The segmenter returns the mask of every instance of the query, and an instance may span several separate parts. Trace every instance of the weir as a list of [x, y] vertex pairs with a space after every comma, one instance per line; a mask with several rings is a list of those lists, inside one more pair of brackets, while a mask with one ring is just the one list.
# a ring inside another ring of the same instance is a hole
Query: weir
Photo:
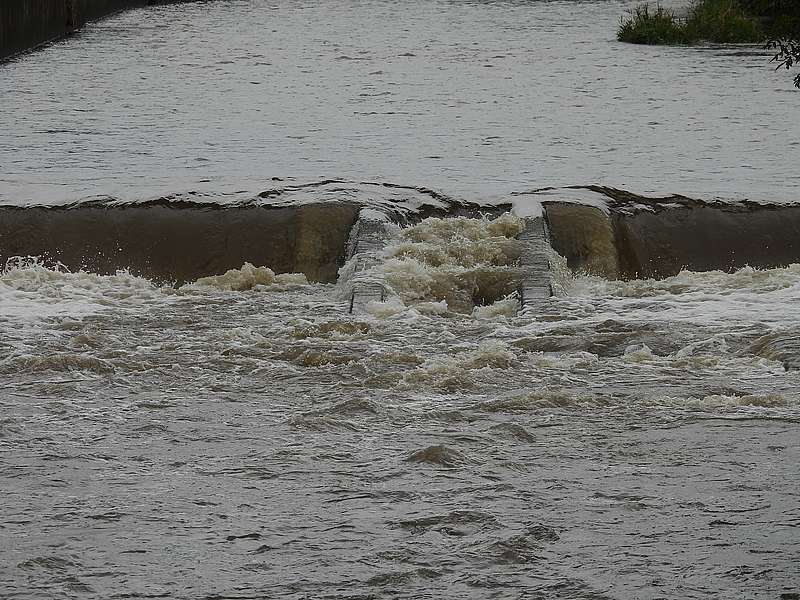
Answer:
[[[428, 217], [496, 215], [511, 209], [511, 205], [479, 207], [436, 198], [425, 204], [429, 195], [407, 188], [372, 186], [350, 189], [339, 182], [319, 191], [300, 186], [229, 204], [169, 199], [140, 202], [98, 201], [62, 206], [0, 206], [0, 267], [12, 257], [42, 256], [44, 264], [60, 263], [73, 271], [83, 270], [108, 275], [124, 269], [153, 281], [182, 283], [240, 268], [245, 262], [268, 267], [279, 273], [300, 272], [313, 282], [345, 284], [350, 311], [359, 313], [369, 302], [385, 300], [387, 285], [374, 267], [386, 242], [392, 220], [408, 225]], [[452, 306], [488, 303], [518, 289], [521, 311], [536, 310], [552, 293], [550, 248], [565, 258], [571, 269], [612, 279], [663, 278], [677, 274], [682, 269], [732, 271], [743, 267], [772, 268], [800, 262], [800, 204], [758, 205], [751, 203], [702, 202], [678, 196], [647, 198], [607, 188], [580, 188], [596, 194], [582, 203], [565, 201], [571, 190], [552, 190], [536, 199], [543, 208], [543, 216], [529, 217], [518, 239], [522, 242], [518, 263], [521, 279], [484, 280], [469, 298], [449, 297], [446, 289], [437, 290]], [[339, 270], [349, 260], [349, 271], [339, 279]], [[463, 282], [465, 290], [475, 283]], [[353, 200], [337, 201], [341, 195]]]
[[343, 262], [348, 235], [358, 214], [359, 206], [347, 203], [314, 204], [285, 207], [267, 207], [255, 205], [226, 206], [184, 202], [157, 201], [130, 205], [85, 204], [72, 207], [0, 207], [0, 267], [13, 257], [36, 256], [44, 258], [46, 263], [60, 263], [73, 271], [83, 270], [100, 274], [111, 274], [123, 269], [157, 282], [186, 282], [240, 268], [244, 262], [267, 266], [279, 273], [294, 272], [304, 273], [310, 281], [333, 282]]
[[781, 362], [786, 370], [800, 370], [800, 328], [793, 329], [774, 331], [754, 341], [748, 350], [748, 352], [767, 359]]
[[620, 267], [620, 276], [624, 278], [663, 278], [677, 274], [682, 269], [697, 271], [719, 270], [732, 271], [742, 267], [769, 268], [800, 262], [800, 205], [704, 204], [693, 202], [679, 202], [667, 206], [657, 205], [647, 210], [618, 210], [611, 213]]
[[[566, 258], [569, 268], [611, 279], [664, 278], [676, 275], [682, 270], [701, 271], [718, 270], [731, 272], [746, 266], [757, 268], [774, 268], [800, 262], [800, 203], [775, 204], [748, 202], [706, 202], [677, 195], [651, 198], [612, 188], [592, 186], [545, 191], [541, 197], [546, 215], [553, 250]], [[587, 203], [560, 201], [559, 196], [569, 197], [577, 192], [595, 194]]]
[[556, 252], [567, 259], [567, 263], [570, 268], [611, 279], [617, 278], [620, 273], [615, 236], [610, 215], [597, 207], [583, 204], [560, 202], [547, 202], [544, 206], [547, 221], [550, 244]]

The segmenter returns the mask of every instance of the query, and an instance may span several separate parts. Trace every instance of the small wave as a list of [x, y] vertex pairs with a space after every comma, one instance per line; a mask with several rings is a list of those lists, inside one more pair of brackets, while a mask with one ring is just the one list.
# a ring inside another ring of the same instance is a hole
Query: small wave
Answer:
[[105, 360], [85, 354], [61, 353], [56, 353], [43, 356], [23, 356], [15, 357], [0, 364], [0, 370], [8, 373], [25, 372], [37, 372], [54, 371], [58, 372], [87, 371], [94, 373], [109, 373], [114, 371], [113, 364]]
[[735, 295], [740, 292], [766, 294], [787, 290], [794, 290], [800, 292], [800, 264], [793, 264], [786, 267], [767, 269], [758, 269], [751, 267], [744, 267], [731, 273], [717, 270], [699, 272], [683, 270], [676, 275], [662, 279], [635, 279], [623, 281], [586, 277], [581, 279], [576, 291], [580, 295], [609, 295], [630, 298], [671, 297], [689, 296], [710, 293], [719, 296]]
[[739, 396], [715, 394], [696, 398], [673, 398], [667, 397], [659, 399], [658, 403], [664, 405], [681, 406], [703, 410], [709, 410], [732, 409], [744, 407], [779, 408], [799, 405], [800, 398], [781, 394], [770, 393], [768, 394], [748, 394]]
[[287, 361], [302, 367], [322, 367], [342, 365], [357, 362], [362, 356], [348, 351], [344, 348], [336, 348], [325, 345], [305, 344], [293, 346], [285, 349], [275, 356], [275, 358]]
[[8, 288], [22, 292], [33, 292], [58, 298], [65, 292], [103, 288], [109, 293], [113, 287], [118, 290], [115, 296], [124, 297], [126, 289], [133, 293], [140, 290], [153, 290], [155, 286], [145, 278], [135, 276], [126, 270], [120, 270], [112, 274], [103, 276], [83, 271], [72, 272], [62, 263], [44, 260], [40, 257], [28, 256], [22, 257], [17, 256], [9, 258], [0, 275], [0, 282]]
[[501, 317], [512, 317], [516, 315], [519, 305], [518, 296], [514, 294], [485, 306], [478, 306], [473, 309], [472, 316], [477, 319], [484, 320], [492, 320]]
[[82, 271], [72, 272], [62, 265], [45, 261], [37, 257], [16, 257], [8, 262], [0, 274], [0, 304], [4, 315], [34, 319], [57, 315], [81, 316], [110, 306], [123, 307], [137, 307], [152, 301], [162, 301], [175, 291], [159, 288], [146, 279], [135, 276], [127, 271], [119, 271], [110, 275], [99, 275]]
[[471, 534], [499, 529], [502, 525], [495, 516], [489, 513], [475, 510], [456, 510], [444, 514], [432, 515], [409, 520], [398, 521], [390, 524], [408, 531], [410, 534], [421, 535], [431, 531], [435, 531], [447, 535], [461, 537]]
[[447, 468], [454, 468], [465, 464], [469, 462], [466, 456], [460, 452], [444, 445], [431, 446], [414, 452], [406, 459], [407, 462], [416, 463], [423, 463], [430, 464]]
[[511, 368], [516, 361], [515, 355], [508, 345], [499, 341], [489, 341], [481, 343], [476, 349], [462, 351], [452, 355], [441, 355], [429, 358], [417, 368], [403, 373], [400, 384], [414, 388], [427, 387], [447, 391], [455, 391], [472, 388], [476, 383], [475, 378], [481, 370], [488, 370], [487, 375], [495, 370], [503, 370]]
[[285, 286], [308, 285], [308, 278], [303, 273], [291, 273], [277, 274], [266, 266], [256, 267], [247, 261], [241, 268], [228, 270], [223, 275], [198, 278], [191, 287], [211, 288], [224, 291], [243, 291], [250, 290], [258, 286], [270, 286], [274, 285]]
[[553, 528], [541, 525], [530, 527], [525, 531], [502, 540], [490, 543], [488, 547], [483, 544], [480, 549], [483, 556], [489, 558], [492, 562], [502, 565], [514, 565], [527, 564], [543, 559], [541, 554], [547, 544], [560, 540], [559, 536]]
[[630, 408], [653, 409], [669, 408], [708, 412], [730, 411], [738, 409], [757, 408], [771, 409], [793, 407], [800, 405], [800, 396], [773, 393], [757, 394], [712, 394], [700, 396], [679, 396], [659, 395], [655, 393], [639, 396], [597, 394], [560, 388], [542, 388], [482, 402], [476, 406], [480, 410], [496, 413], [521, 413], [555, 408], [595, 410], [605, 408]]
[[496, 434], [509, 436], [515, 440], [527, 443], [533, 443], [536, 439], [529, 431], [519, 424], [513, 423], [503, 423], [492, 426], [491, 429]]
[[770, 360], [777, 361], [783, 364], [784, 368], [788, 370], [795, 370], [800, 369], [800, 330], [792, 328], [793, 329], [781, 329], [770, 333], [755, 340], [749, 349], [754, 355]]
[[69, 559], [56, 556], [41, 556], [28, 559], [17, 564], [17, 568], [26, 571], [36, 571], [40, 570], [59, 574], [82, 568], [81, 564]]
[[328, 410], [312, 411], [291, 418], [288, 423], [293, 428], [319, 432], [332, 431], [357, 431], [362, 428], [358, 421], [358, 417], [363, 416], [362, 412], [368, 415], [373, 413], [370, 410], [362, 411], [355, 410], [340, 412], [335, 407]]
[[313, 324], [296, 327], [291, 337], [298, 339], [318, 338], [322, 339], [339, 340], [353, 339], [355, 337], [361, 337], [366, 335], [371, 331], [372, 327], [369, 323], [347, 320], [349, 321], [330, 321], [317, 324]]
[[619, 403], [618, 399], [587, 393], [578, 393], [563, 389], [547, 389], [533, 390], [512, 396], [484, 401], [478, 404], [477, 409], [495, 413], [515, 413], [550, 408], [559, 408], [583, 406], [590, 407], [610, 406]]
[[[229, 270], [222, 275], [201, 278], [194, 282], [177, 288], [168, 283], [159, 285], [143, 277], [136, 276], [124, 270], [112, 274], [104, 275], [82, 271], [71, 271], [63, 265], [46, 261], [38, 257], [16, 257], [9, 261], [0, 273], [0, 306], [4, 315], [33, 319], [59, 315], [82, 316], [113, 307], [135, 309], [154, 302], [160, 303], [178, 300], [186, 295], [211, 291], [239, 291], [256, 290], [291, 291], [308, 285], [308, 280], [303, 273], [275, 273], [271, 268], [245, 263], [240, 268]], [[76, 338], [75, 343], [92, 346], [93, 340], [87, 337], [83, 340]]]

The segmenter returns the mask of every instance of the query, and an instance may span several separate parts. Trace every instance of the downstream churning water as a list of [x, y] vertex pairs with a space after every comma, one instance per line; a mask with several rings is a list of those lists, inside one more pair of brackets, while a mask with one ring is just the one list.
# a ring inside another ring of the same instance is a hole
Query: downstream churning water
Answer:
[[249, 273], [175, 290], [132, 277], [58, 273], [30, 265], [8, 271], [0, 281], [3, 307], [2, 374], [3, 587], [9, 597], [221, 597], [356, 598], [368, 597], [773, 598], [797, 585], [799, 371], [785, 371], [780, 357], [763, 350], [765, 341], [796, 326], [794, 308], [800, 300], [800, 270], [796, 267], [760, 272], [685, 274], [665, 281], [610, 282], [586, 276], [561, 281], [572, 289], [536, 317], [514, 316], [502, 305], [468, 315], [446, 314], [440, 302], [393, 303], [358, 318], [347, 315], [333, 285], [272, 282], [241, 291], [225, 290], [271, 279]]
[[[390, 227], [386, 246], [360, 276], [384, 282], [389, 296], [348, 314], [349, 261], [334, 284], [336, 249], [323, 248], [319, 231], [334, 228], [331, 213], [309, 211], [292, 225], [298, 239], [285, 264], [304, 264], [304, 273], [282, 273], [279, 264], [249, 265], [184, 284], [151, 281], [124, 270], [111, 275], [67, 271], [46, 260], [19, 258], [0, 275], [0, 598], [44, 598], [797, 598], [800, 593], [800, 492], [798, 482], [800, 403], [800, 266], [680, 273], [669, 278], [620, 281], [568, 270], [562, 257], [550, 253], [554, 296], [521, 313], [516, 299], [523, 220], [494, 208], [491, 217], [433, 218]], [[601, 183], [638, 191], [793, 201], [798, 178], [782, 160], [800, 138], [787, 77], [772, 73], [761, 56], [738, 56], [742, 48], [633, 48], [611, 41], [625, 3], [263, 2], [195, 3], [133, 11], [92, 26], [74, 38], [0, 67], [0, 202], [13, 205], [60, 204], [98, 195], [133, 201], [164, 197], [208, 202], [230, 228], [245, 220], [224, 207], [280, 185], [272, 176], [307, 182], [319, 176], [423, 186], [480, 203], [546, 185]], [[349, 203], [383, 211], [403, 202], [408, 215], [447, 199], [435, 192], [350, 183], [261, 194], [277, 206]], [[130, 235], [146, 237], [142, 217], [127, 215]], [[152, 213], [154, 231], [168, 218], [163, 202]], [[89, 234], [95, 216], [70, 220]], [[337, 211], [336, 228], [356, 215]]]

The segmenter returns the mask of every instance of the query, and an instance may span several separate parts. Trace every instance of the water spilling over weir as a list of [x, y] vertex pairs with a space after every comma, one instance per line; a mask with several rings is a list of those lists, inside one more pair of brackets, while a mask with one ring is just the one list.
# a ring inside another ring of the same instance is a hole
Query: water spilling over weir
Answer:
[[[418, 223], [426, 217], [490, 217], [516, 210], [526, 221], [518, 237], [522, 242], [522, 255], [515, 258], [528, 279], [518, 287], [529, 290], [522, 301], [549, 296], [547, 251], [551, 249], [565, 258], [570, 268], [612, 279], [665, 278], [685, 271], [734, 270], [746, 266], [765, 268], [784, 266], [800, 261], [800, 205], [708, 202], [677, 196], [649, 198], [614, 189], [593, 186], [545, 190], [509, 196], [508, 200], [485, 205], [457, 201], [428, 189], [386, 184], [370, 184], [333, 180], [268, 190], [255, 198], [224, 205], [189, 197], [127, 203], [98, 200], [64, 206], [0, 206], [0, 262], [19, 256], [38, 256], [70, 268], [108, 275], [122, 269], [153, 280], [183, 283], [236, 268], [246, 262], [268, 266], [278, 272], [302, 272], [312, 281], [333, 282], [345, 261], [358, 256], [356, 271], [362, 271], [377, 260], [393, 227]], [[373, 285], [367, 296], [382, 293]]]
[[800, 265], [797, 248], [797, 173], [790, 163], [800, 132], [790, 78], [772, 71], [758, 49], [714, 46], [647, 48], [616, 43], [612, 35], [630, 2], [620, 0], [275, 2], [234, 0], [135, 9], [88, 26], [68, 39], [0, 66], [0, 594], [4, 599], [199, 598], [363, 599], [790, 600], [797, 597], [800, 558], [797, 468], [800, 458]]

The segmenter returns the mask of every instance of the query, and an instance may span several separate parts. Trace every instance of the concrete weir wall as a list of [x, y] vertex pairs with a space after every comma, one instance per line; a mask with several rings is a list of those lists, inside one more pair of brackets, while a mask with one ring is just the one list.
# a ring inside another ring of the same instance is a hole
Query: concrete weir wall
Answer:
[[75, 31], [86, 23], [126, 9], [147, 5], [149, 0], [0, 0], [0, 61], [50, 41], [59, 39]]
[[664, 207], [657, 211], [640, 211], [629, 214], [621, 213], [612, 215], [621, 275], [626, 278], [661, 278], [675, 275], [684, 268], [696, 271], [720, 270], [729, 272], [747, 266], [758, 268], [773, 268], [800, 262], [800, 205], [744, 206], [706, 205], [689, 207], [683, 206]]
[[664, 278], [676, 275], [683, 269], [698, 271], [720, 270], [730, 272], [746, 266], [757, 268], [774, 268], [800, 262], [800, 204], [776, 205], [671, 202], [634, 206], [629, 203], [611, 204], [606, 212], [589, 205], [549, 202], [545, 206], [552, 248], [567, 260], [569, 268], [613, 279]]
[[343, 203], [313, 204], [293, 207], [271, 208], [250, 205], [229, 207], [188, 203], [150, 202], [123, 206], [86, 205], [73, 208], [30, 208], [0, 207], [0, 271], [12, 257], [39, 256], [45, 264], [60, 263], [72, 271], [83, 270], [100, 274], [112, 274], [121, 269], [129, 269], [131, 273], [159, 282], [186, 282], [240, 268], [244, 262], [268, 266], [279, 273], [302, 272], [312, 281], [334, 282], [344, 258], [346, 243], [359, 211], [359, 206]]

